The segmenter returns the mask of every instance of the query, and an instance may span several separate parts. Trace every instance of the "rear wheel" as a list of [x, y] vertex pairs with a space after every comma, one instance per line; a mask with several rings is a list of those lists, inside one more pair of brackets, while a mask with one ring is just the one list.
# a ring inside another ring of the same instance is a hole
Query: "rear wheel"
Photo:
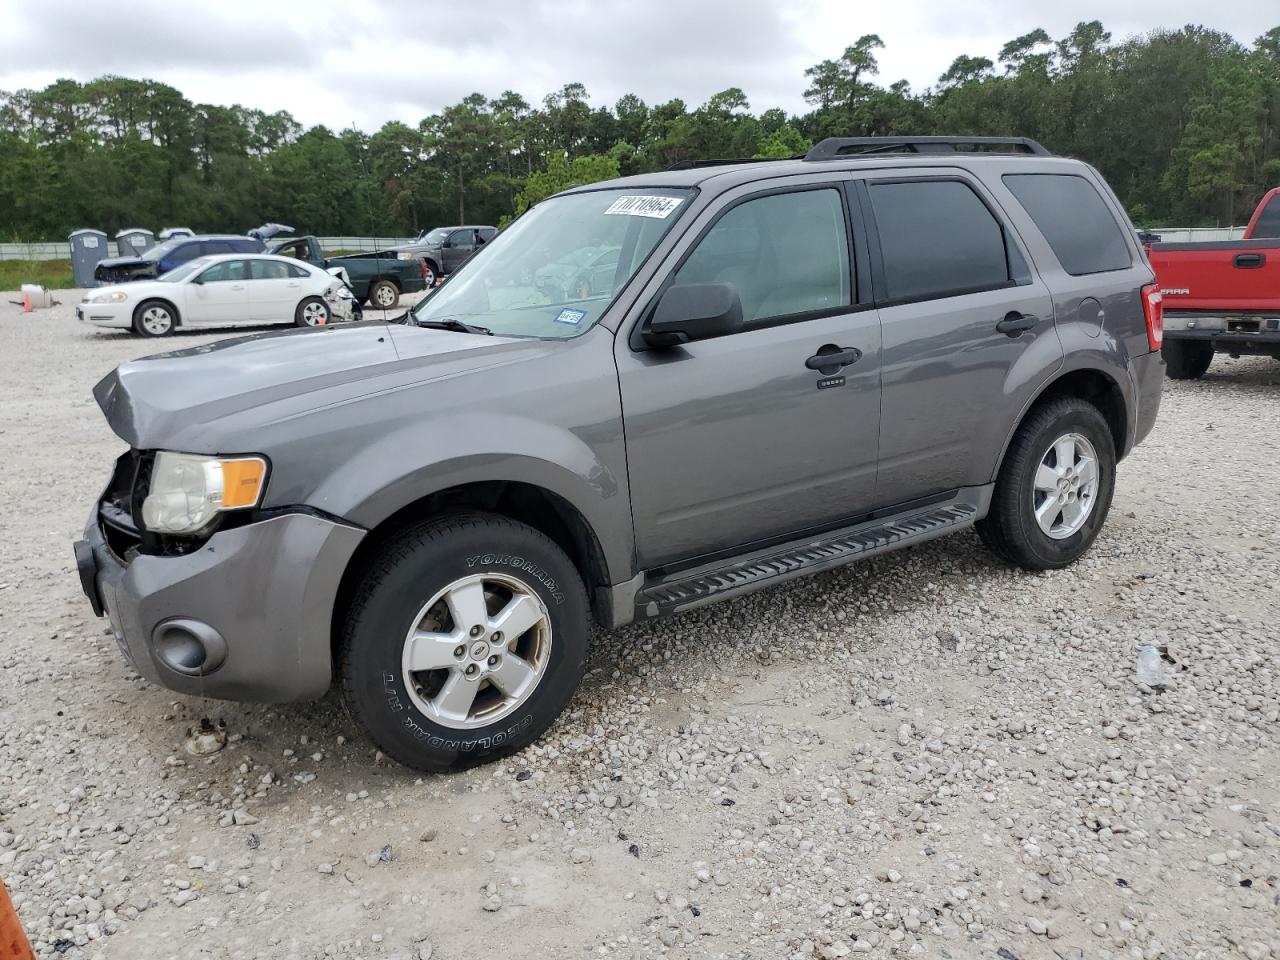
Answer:
[[1116, 463], [1114, 441], [1106, 419], [1094, 405], [1077, 397], [1067, 397], [1049, 402], [1031, 412], [1015, 434], [997, 477], [990, 512], [977, 526], [985, 545], [1009, 561], [1030, 570], [1056, 569], [1071, 564], [1089, 549], [1106, 520], [1114, 490]]
[[159, 337], [171, 334], [177, 323], [177, 314], [172, 306], [160, 300], [151, 300], [142, 302], [136, 309], [133, 316], [133, 330], [140, 335], [150, 337]]
[[370, 563], [348, 612], [337, 658], [344, 698], [355, 720], [383, 752], [409, 767], [437, 772], [463, 769], [502, 757], [531, 743], [549, 727], [570, 699], [584, 671], [588, 636], [588, 605], [581, 579], [567, 556], [549, 538], [525, 525], [494, 515], [468, 513], [415, 526], [388, 543]]
[[378, 280], [369, 289], [369, 304], [376, 309], [387, 310], [395, 308], [399, 300], [399, 291], [395, 284], [388, 280]]
[[300, 302], [295, 312], [295, 324], [304, 327], [314, 327], [328, 324], [331, 319], [331, 314], [328, 306], [321, 297], [309, 297]]
[[1213, 359], [1214, 349], [1211, 343], [1195, 340], [1167, 340], [1162, 347], [1162, 354], [1166, 364], [1167, 375], [1171, 378], [1179, 380], [1200, 379], [1208, 369]]

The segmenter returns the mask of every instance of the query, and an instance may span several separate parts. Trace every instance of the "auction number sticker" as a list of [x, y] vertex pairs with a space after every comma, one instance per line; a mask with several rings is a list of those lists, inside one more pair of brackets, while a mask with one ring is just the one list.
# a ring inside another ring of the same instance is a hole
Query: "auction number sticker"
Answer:
[[587, 312], [582, 310], [567, 308], [559, 313], [554, 319], [555, 322], [576, 325], [580, 324], [583, 319], [587, 316]]
[[623, 196], [614, 201], [604, 213], [608, 215], [624, 215], [666, 219], [682, 203], [682, 198], [653, 195], [636, 195], [632, 196]]

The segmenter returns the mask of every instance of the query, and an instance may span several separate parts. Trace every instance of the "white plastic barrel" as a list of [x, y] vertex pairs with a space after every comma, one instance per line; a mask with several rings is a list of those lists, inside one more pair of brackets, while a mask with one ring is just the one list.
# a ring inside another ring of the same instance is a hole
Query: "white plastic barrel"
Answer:
[[32, 309], [48, 308], [53, 305], [52, 293], [42, 285], [36, 284], [22, 284], [21, 289], [21, 294], [24, 300], [29, 297]]

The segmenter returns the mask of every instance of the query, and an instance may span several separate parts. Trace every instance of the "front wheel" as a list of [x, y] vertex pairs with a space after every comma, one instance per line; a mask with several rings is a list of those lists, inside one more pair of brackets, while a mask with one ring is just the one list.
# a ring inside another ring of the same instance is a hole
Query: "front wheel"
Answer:
[[331, 319], [330, 309], [323, 299], [319, 297], [308, 297], [299, 303], [295, 311], [295, 322], [298, 327], [314, 327], [328, 324]]
[[422, 277], [424, 284], [424, 289], [429, 292], [434, 288], [438, 276], [438, 272], [429, 261], [424, 261], [422, 269]]
[[503, 757], [531, 743], [551, 725], [570, 699], [585, 669], [588, 632], [588, 605], [582, 581], [568, 557], [550, 539], [529, 527], [492, 514], [467, 514], [438, 519], [411, 528], [391, 541], [372, 559], [346, 615], [337, 661], [344, 698], [355, 721], [384, 753], [407, 766], [432, 773], [459, 770]]
[[1096, 406], [1077, 397], [1066, 397], [1047, 403], [1030, 413], [1013, 438], [998, 475], [988, 516], [978, 523], [978, 532], [985, 544], [1008, 561], [1030, 570], [1057, 569], [1071, 564], [1089, 549], [1104, 524], [1114, 491], [1116, 460], [1114, 440], [1107, 422]]
[[1197, 340], [1167, 340], [1162, 347], [1162, 354], [1166, 364], [1166, 372], [1171, 379], [1182, 380], [1198, 379], [1204, 375], [1213, 360], [1214, 348], [1211, 343]]
[[395, 308], [399, 300], [399, 291], [395, 284], [387, 280], [379, 280], [371, 286], [368, 297], [371, 307], [382, 310], [389, 310]]
[[159, 337], [171, 334], [176, 325], [176, 315], [173, 307], [163, 301], [149, 300], [140, 304], [133, 314], [133, 329], [137, 334], [148, 337]]

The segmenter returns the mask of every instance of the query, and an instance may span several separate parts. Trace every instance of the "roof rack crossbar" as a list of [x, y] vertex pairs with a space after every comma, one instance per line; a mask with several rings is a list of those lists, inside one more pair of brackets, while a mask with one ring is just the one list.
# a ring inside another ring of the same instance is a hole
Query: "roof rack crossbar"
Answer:
[[917, 137], [833, 137], [824, 139], [809, 150], [804, 159], [808, 161], [820, 161], [853, 158], [870, 155], [881, 155], [891, 152], [904, 152], [924, 154], [961, 152], [956, 148], [967, 147], [981, 148], [990, 147], [1003, 147], [1012, 148], [1010, 152], [1041, 156], [1051, 156], [1051, 152], [1034, 140], [1022, 137], [987, 137], [921, 136]]

